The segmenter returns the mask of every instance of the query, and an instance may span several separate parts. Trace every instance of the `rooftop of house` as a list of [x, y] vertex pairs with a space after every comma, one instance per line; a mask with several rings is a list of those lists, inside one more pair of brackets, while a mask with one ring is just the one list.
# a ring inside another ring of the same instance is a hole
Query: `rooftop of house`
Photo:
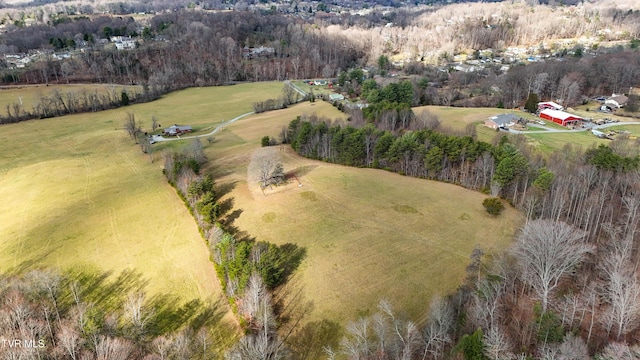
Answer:
[[516, 115], [506, 113], [508, 114], [502, 114], [495, 116], [494, 116], [489, 119], [500, 126], [502, 126], [516, 121], [518, 117]]

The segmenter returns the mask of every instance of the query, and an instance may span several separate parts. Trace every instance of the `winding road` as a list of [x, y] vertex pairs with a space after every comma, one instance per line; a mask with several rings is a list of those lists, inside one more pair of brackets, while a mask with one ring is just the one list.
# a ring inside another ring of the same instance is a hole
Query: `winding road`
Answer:
[[254, 114], [256, 112], [250, 112], [243, 114], [232, 119], [226, 122], [224, 122], [216, 126], [211, 132], [204, 134], [188, 136], [184, 136], [180, 137], [180, 136], [170, 138], [166, 138], [160, 135], [152, 135], [152, 140], [156, 142], [174, 141], [197, 138], [210, 136], [216, 133], [220, 130], [226, 126], [235, 122], [247, 116]]
[[[210, 136], [216, 133], [226, 126], [235, 122], [247, 116], [254, 114], [256, 112], [248, 112], [232, 119], [226, 122], [224, 122], [218, 125], [209, 133], [189, 136], [179, 136], [168, 138], [166, 138], [161, 135], [152, 135], [152, 140], [155, 142], [176, 141], [181, 140], [197, 138]], [[307, 93], [291, 82], [287, 80], [285, 83], [292, 87], [295, 91], [299, 93], [303, 98], [306, 97]]]

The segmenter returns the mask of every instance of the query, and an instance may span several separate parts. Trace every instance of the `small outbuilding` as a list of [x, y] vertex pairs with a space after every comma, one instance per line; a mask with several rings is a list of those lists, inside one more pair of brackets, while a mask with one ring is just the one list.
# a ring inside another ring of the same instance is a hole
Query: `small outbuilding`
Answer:
[[538, 105], [538, 111], [542, 111], [546, 109], [556, 110], [560, 111], [564, 110], [564, 107], [554, 102], [550, 101], [546, 102], [539, 102]]
[[582, 117], [562, 111], [556, 110], [546, 109], [540, 112], [540, 118], [559, 124], [563, 126], [568, 126], [572, 125], [574, 126], [580, 124], [584, 120]]
[[506, 128], [513, 125], [517, 123], [518, 116], [511, 114], [503, 114], [494, 116], [485, 121], [484, 125], [492, 129], [496, 130], [500, 128]]

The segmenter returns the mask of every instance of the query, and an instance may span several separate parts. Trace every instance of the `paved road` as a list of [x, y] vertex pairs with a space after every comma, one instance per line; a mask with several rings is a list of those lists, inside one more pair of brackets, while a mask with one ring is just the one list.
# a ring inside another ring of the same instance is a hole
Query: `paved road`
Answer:
[[307, 96], [307, 93], [301, 89], [296, 85], [290, 81], [288, 80], [284, 82], [286, 83], [284, 84], [288, 84], [290, 86], [297, 92], [301, 95], [302, 95], [303, 98]]
[[589, 131], [593, 129], [597, 129], [596, 130], [610, 127], [626, 125], [640, 125], [640, 122], [619, 122], [615, 123], [609, 123], [601, 125], [594, 125], [593, 127], [576, 129], [574, 130], [564, 130], [551, 128], [541, 125], [530, 126], [533, 127], [542, 128], [546, 130], [541, 130], [523, 131], [511, 129], [509, 131], [510, 133], [521, 134], [526, 134], [549, 133], [559, 133], [576, 132]]
[[224, 127], [230, 124], [247, 116], [254, 114], [254, 112], [249, 112], [236, 117], [215, 127], [211, 132], [204, 134], [188, 136], [181, 136], [183, 137], [178, 136], [176, 137], [166, 138], [160, 135], [152, 135], [152, 139], [157, 142], [172, 141], [183, 140], [210, 136], [216, 133]]

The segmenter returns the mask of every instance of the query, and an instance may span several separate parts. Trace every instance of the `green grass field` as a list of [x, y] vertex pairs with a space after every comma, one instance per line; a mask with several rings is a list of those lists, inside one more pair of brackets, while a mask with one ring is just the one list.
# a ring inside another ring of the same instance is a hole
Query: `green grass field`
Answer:
[[485, 195], [448, 184], [407, 177], [380, 170], [351, 168], [302, 158], [285, 146], [280, 148], [286, 171], [295, 173], [303, 186], [299, 187], [296, 181], [263, 194], [255, 184], [247, 183], [247, 166], [252, 152], [260, 149], [260, 138], [265, 135], [274, 136], [298, 114], [315, 112], [333, 118], [344, 116], [326, 102], [304, 103], [289, 109], [257, 115], [239, 121], [218, 134], [216, 143], [207, 150], [220, 183], [233, 183], [232, 197], [236, 208], [242, 211], [235, 225], [260, 240], [281, 244], [291, 242], [306, 247], [308, 254], [297, 276], [308, 299], [314, 302], [313, 318], [327, 317], [344, 324], [360, 315], [375, 312], [378, 301], [386, 297], [402, 312], [416, 320], [424, 320], [430, 299], [435, 294], [446, 295], [455, 290], [463, 281], [471, 252], [477, 244], [487, 251], [505, 249], [523, 218], [518, 212], [510, 208], [497, 218], [490, 217], [481, 205]]
[[[196, 88], [173, 93], [158, 101], [97, 113], [81, 114], [45, 120], [35, 120], [1, 126], [4, 141], [0, 143], [0, 195], [4, 199], [0, 217], [0, 271], [19, 271], [37, 267], [88, 268], [93, 270], [119, 272], [126, 269], [135, 269], [147, 280], [149, 293], [172, 293], [187, 299], [220, 296], [220, 289], [206, 247], [189, 212], [162, 175], [161, 150], [165, 144], [156, 147], [154, 164], [126, 135], [122, 127], [127, 112], [132, 112], [149, 127], [149, 117], [154, 114], [164, 123], [177, 123], [204, 126], [251, 111], [252, 101], [263, 100], [279, 92], [283, 84], [265, 83], [211, 88]], [[177, 142], [170, 146], [182, 146]]]

